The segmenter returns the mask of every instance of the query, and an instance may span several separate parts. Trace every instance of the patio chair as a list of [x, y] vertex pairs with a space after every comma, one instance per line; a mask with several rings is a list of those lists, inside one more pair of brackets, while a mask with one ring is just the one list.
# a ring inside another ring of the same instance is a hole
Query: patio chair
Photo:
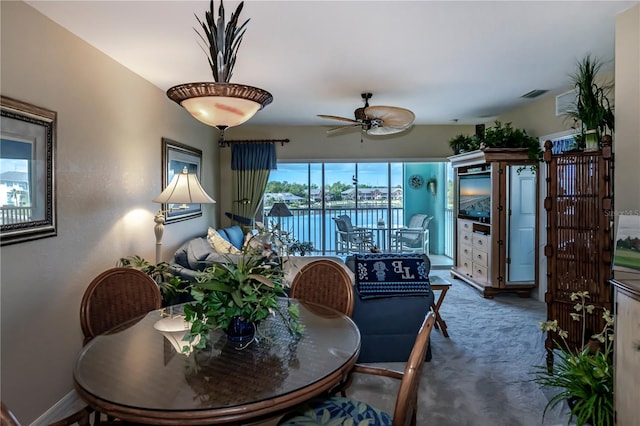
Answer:
[[395, 232], [393, 238], [394, 250], [397, 252], [409, 252], [429, 254], [429, 225], [433, 217], [422, 214], [413, 214], [410, 219], [407, 227], [399, 229]]
[[369, 230], [362, 228], [354, 227], [349, 216], [347, 215], [342, 215], [332, 219], [336, 222], [336, 254], [342, 254], [359, 253], [366, 252], [368, 246], [373, 245], [373, 233]]

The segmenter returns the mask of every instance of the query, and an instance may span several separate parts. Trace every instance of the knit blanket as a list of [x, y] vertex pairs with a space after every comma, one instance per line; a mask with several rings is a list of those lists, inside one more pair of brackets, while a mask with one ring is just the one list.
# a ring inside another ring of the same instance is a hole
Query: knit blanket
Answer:
[[355, 279], [356, 289], [361, 299], [397, 295], [426, 295], [430, 294], [429, 270], [431, 266], [425, 260], [425, 256], [418, 254], [374, 253], [368, 254], [354, 254], [355, 266]]

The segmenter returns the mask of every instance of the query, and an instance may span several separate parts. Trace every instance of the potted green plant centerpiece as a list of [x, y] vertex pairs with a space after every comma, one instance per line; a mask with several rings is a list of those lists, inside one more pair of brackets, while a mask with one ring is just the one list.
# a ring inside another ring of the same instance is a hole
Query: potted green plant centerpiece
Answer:
[[116, 266], [136, 269], [141, 271], [150, 276], [156, 282], [161, 292], [164, 306], [172, 305], [181, 302], [189, 292], [190, 284], [172, 271], [170, 265], [166, 262], [162, 262], [157, 264], [153, 264], [139, 255], [133, 255], [131, 256], [123, 257], [118, 260]]
[[244, 246], [241, 254], [229, 258], [227, 262], [215, 263], [203, 271], [192, 285], [191, 294], [195, 302], [184, 306], [185, 320], [192, 325], [187, 337], [189, 343], [195, 343], [196, 348], [204, 348], [210, 339], [210, 330], [217, 328], [224, 330], [231, 341], [241, 343], [253, 341], [255, 331], [261, 321], [272, 315], [279, 315], [293, 335], [300, 335], [302, 327], [298, 320], [300, 307], [282, 296], [286, 296], [283, 265], [284, 260], [278, 253], [277, 235], [264, 228], [261, 224], [257, 224], [258, 230]]
[[575, 300], [574, 312], [570, 314], [573, 320], [582, 322], [582, 344], [580, 349], [572, 349], [566, 342], [567, 332], [559, 328], [557, 320], [548, 321], [540, 324], [543, 332], [555, 332], [560, 338], [562, 342], [556, 342], [559, 348], [555, 351], [558, 356], [552, 367], [537, 366], [534, 381], [542, 386], [560, 389], [549, 401], [542, 415], [566, 400], [572, 412], [569, 421], [576, 417], [576, 425], [608, 426], [613, 424], [613, 325], [614, 321], [609, 311], [604, 308], [602, 316], [606, 323], [601, 333], [591, 336], [587, 341], [585, 334], [586, 315], [593, 315], [595, 309], [593, 305], [588, 304], [589, 295], [587, 291], [571, 293], [571, 300]]
[[613, 86], [609, 83], [598, 83], [597, 77], [602, 65], [601, 61], [597, 58], [587, 55], [581, 60], [577, 62], [577, 70], [569, 76], [576, 91], [576, 100], [570, 107], [567, 116], [573, 119], [575, 126], [579, 128], [580, 132], [578, 139], [587, 151], [597, 150], [602, 136], [608, 132], [613, 133], [614, 129], [614, 117], [613, 108], [608, 98]]

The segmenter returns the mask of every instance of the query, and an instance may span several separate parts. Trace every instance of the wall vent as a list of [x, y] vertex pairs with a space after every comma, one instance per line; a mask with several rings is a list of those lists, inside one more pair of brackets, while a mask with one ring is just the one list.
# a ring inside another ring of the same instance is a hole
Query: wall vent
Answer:
[[532, 99], [538, 97], [547, 92], [548, 92], [548, 90], [538, 89], [534, 89], [536, 90], [532, 90], [520, 96], [523, 98], [527, 98]]
[[563, 93], [556, 96], [555, 115], [560, 116], [568, 113], [572, 109], [575, 104], [576, 99], [577, 95], [577, 91], [574, 89]]

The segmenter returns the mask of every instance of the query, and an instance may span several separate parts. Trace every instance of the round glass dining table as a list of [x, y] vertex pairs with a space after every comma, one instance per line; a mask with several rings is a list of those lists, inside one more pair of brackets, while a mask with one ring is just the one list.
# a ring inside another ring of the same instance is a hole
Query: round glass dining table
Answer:
[[350, 318], [329, 308], [305, 302], [293, 301], [300, 304], [300, 318], [305, 327], [301, 337], [291, 336], [282, 320], [276, 314], [261, 322], [254, 342], [242, 350], [237, 349], [220, 330], [213, 330], [211, 341], [206, 349], [196, 349], [187, 354], [176, 350], [171, 342], [171, 333], [158, 331], [159, 321], [179, 315], [181, 306], [151, 312], [108, 334], [97, 336], [80, 351], [73, 370], [76, 391], [87, 403], [100, 412], [126, 421], [162, 425], [239, 424], [271, 418], [334, 387], [343, 381], [358, 357], [360, 346], [360, 332]]

